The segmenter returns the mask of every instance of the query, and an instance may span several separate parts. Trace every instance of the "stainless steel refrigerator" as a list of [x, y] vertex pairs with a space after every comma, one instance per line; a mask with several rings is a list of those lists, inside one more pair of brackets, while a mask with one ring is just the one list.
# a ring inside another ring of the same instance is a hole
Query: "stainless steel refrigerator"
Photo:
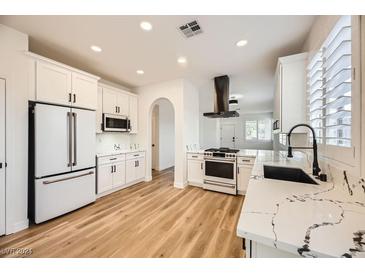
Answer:
[[79, 208], [95, 201], [95, 111], [38, 103], [32, 103], [30, 106], [30, 134], [29, 138], [30, 142], [29, 203], [29, 214], [31, 219], [36, 223], [40, 223]]

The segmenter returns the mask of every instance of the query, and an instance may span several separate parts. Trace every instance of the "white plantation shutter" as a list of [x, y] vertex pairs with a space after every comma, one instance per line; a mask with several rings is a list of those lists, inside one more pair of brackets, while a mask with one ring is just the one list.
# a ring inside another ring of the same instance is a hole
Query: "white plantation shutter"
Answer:
[[318, 53], [312, 59], [307, 68], [307, 76], [308, 106], [309, 120], [311, 125], [315, 130], [316, 134], [319, 139], [319, 143], [344, 147], [351, 147], [351, 96], [352, 92], [351, 39], [351, 16], [343, 16], [339, 21], [331, 32]]

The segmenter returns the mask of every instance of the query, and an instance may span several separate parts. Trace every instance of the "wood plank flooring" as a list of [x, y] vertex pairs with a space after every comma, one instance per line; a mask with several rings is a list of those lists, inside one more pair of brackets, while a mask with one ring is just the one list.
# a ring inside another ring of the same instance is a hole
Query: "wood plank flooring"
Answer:
[[[207, 191], [195, 187], [189, 186], [182, 190], [173, 187], [173, 168], [160, 172], [153, 172], [153, 181], [141, 183], [99, 199], [95, 203], [55, 219], [39, 225], [32, 225], [29, 229], [7, 236], [0, 237], [0, 256], [19, 257], [132, 257], [136, 258], [165, 257], [241, 257], [245, 254], [242, 248], [242, 241], [236, 235], [236, 227], [243, 200], [243, 196], [234, 196]], [[27, 248], [32, 250], [32, 254], [7, 254], [3, 251], [11, 248]]]

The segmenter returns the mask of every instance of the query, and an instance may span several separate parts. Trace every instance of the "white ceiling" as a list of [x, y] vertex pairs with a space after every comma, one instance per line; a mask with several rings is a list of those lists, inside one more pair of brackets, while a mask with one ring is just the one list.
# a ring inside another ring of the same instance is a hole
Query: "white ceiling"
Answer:
[[[227, 74], [231, 77], [231, 93], [241, 93], [254, 104], [272, 100], [275, 65], [278, 57], [300, 52], [304, 41], [313, 22], [315, 16], [0, 16], [0, 22], [30, 35], [31, 51], [98, 75], [105, 79], [131, 88], [183, 77], [188, 78], [198, 85], [218, 75]], [[197, 18], [204, 32], [200, 35], [187, 39], [176, 29], [179, 25], [189, 22]], [[148, 32], [142, 31], [139, 26], [142, 19], [151, 22], [154, 30]], [[248, 39], [248, 44], [240, 49], [234, 44], [241, 39]], [[176, 60], [180, 56], [185, 56], [188, 61], [186, 66], [179, 65]], [[99, 45], [103, 50], [100, 54], [90, 50], [90, 45]], [[145, 74], [141, 76], [136, 74], [137, 69], [145, 70]]]

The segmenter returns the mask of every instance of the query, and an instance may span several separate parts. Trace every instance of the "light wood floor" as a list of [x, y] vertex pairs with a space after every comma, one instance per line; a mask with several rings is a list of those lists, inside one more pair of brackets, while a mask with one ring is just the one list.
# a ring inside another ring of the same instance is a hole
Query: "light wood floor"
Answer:
[[4, 256], [2, 250], [12, 248], [32, 248], [31, 257], [239, 257], [243, 257], [242, 241], [236, 237], [236, 227], [243, 200], [243, 196], [234, 196], [207, 191], [195, 187], [189, 186], [182, 190], [173, 187], [173, 170], [169, 169], [161, 172], [153, 172], [153, 182], [145, 182], [98, 199], [95, 203], [63, 216], [39, 225], [33, 225], [29, 229], [7, 236], [0, 237], [0, 256]]

